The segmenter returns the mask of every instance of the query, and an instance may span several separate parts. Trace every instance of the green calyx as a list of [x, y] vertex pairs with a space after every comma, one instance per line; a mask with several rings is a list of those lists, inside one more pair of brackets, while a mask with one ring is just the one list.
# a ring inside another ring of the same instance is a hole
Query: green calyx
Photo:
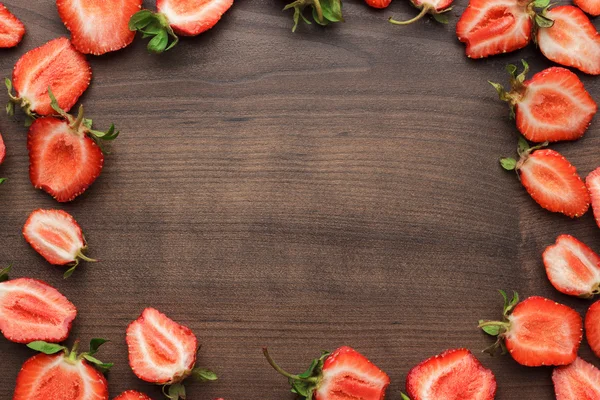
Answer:
[[447, 13], [452, 10], [452, 7], [449, 7], [443, 10], [439, 11], [436, 10], [435, 6], [427, 3], [421, 7], [418, 15], [411, 19], [405, 21], [401, 21], [395, 20], [392, 16], [387, 20], [394, 25], [408, 25], [418, 21], [428, 14], [429, 14], [438, 22], [444, 24], [448, 24], [449, 20], [448, 19]]
[[59, 344], [49, 343], [42, 341], [35, 341], [27, 344], [27, 347], [45, 354], [52, 355], [63, 351], [65, 361], [71, 364], [74, 364], [82, 360], [84, 360], [92, 365], [104, 374], [115, 364], [111, 363], [105, 363], [92, 356], [98, 352], [100, 346], [109, 341], [101, 338], [95, 338], [90, 341], [90, 347], [89, 351], [78, 354], [79, 341], [75, 341], [71, 349], [68, 348]]
[[98, 262], [98, 260], [88, 257], [83, 253], [87, 248], [87, 244], [77, 253], [75, 257], [75, 261], [69, 265], [69, 269], [63, 274], [63, 278], [66, 279], [70, 277], [79, 265], [81, 260], [88, 262]]
[[497, 92], [500, 100], [507, 102], [509, 104], [510, 112], [510, 118], [515, 119], [515, 107], [521, 100], [525, 93], [526, 89], [524, 82], [529, 71], [529, 65], [525, 60], [521, 60], [524, 69], [519, 73], [516, 65], [512, 64], [507, 65], [506, 69], [510, 76], [509, 81], [511, 86], [511, 90], [507, 92], [501, 84], [489, 81], [488, 81], [494, 88]]
[[162, 390], [164, 396], [172, 400], [186, 399], [186, 391], [183, 382], [186, 378], [191, 377], [200, 382], [210, 382], [218, 380], [218, 377], [216, 373], [208, 369], [196, 367], [186, 371], [175, 377], [169, 382], [163, 385]]
[[0, 282], [4, 282], [8, 280], [9, 278], [9, 274], [12, 268], [12, 267], [10, 264], [9, 266], [1, 270], [0, 271]]
[[31, 110], [31, 104], [26, 98], [22, 98], [17, 96], [13, 94], [13, 88], [11, 80], [9, 78], [5, 78], [5, 85], [8, 92], [9, 100], [7, 104], [5, 109], [7, 114], [12, 117], [15, 113], [15, 106], [20, 107], [26, 115], [25, 126], [28, 127], [39, 116]]
[[0, 178], [0, 184], [2, 184], [7, 181], [7, 178]]
[[402, 392], [400, 393], [401, 397], [401, 400], [411, 400], [407, 395]]
[[503, 169], [517, 172], [517, 177], [520, 169], [525, 162], [528, 158], [531, 153], [544, 147], [548, 146], [549, 142], [545, 142], [531, 147], [527, 140], [521, 135], [518, 140], [518, 144], [517, 149], [518, 159], [512, 158], [511, 157], [505, 158], [500, 158], [500, 163]]
[[496, 321], [480, 320], [477, 326], [487, 334], [498, 338], [495, 343], [483, 351], [491, 355], [495, 355], [500, 348], [503, 355], [507, 352], [504, 342], [505, 335], [510, 331], [511, 325], [509, 320], [509, 316], [519, 301], [519, 296], [517, 292], [514, 291], [511, 299], [504, 290], [498, 290], [504, 299], [503, 314], [503, 321]]
[[[77, 116], [74, 117], [63, 110], [59, 105], [50, 87], [48, 87], [48, 94], [51, 100], [51, 107], [58, 115], [67, 121], [72, 132], [78, 135], [86, 135], [92, 139], [106, 155], [107, 152], [104, 147], [104, 142], [112, 141], [117, 138], [120, 132], [115, 130], [114, 124], [111, 124], [110, 128], [105, 132], [92, 129], [92, 120], [84, 118], [84, 109], [83, 105], [80, 105]], [[87, 261], [83, 256], [81, 258]]]
[[296, 394], [307, 400], [312, 400], [315, 392], [319, 386], [322, 376], [324, 362], [330, 353], [324, 350], [318, 359], [314, 359], [308, 369], [303, 373], [295, 375], [287, 372], [280, 367], [273, 359], [270, 355], [267, 348], [263, 348], [263, 353], [271, 366], [279, 373], [287, 378], [292, 388], [292, 393]]
[[149, 10], [141, 10], [133, 15], [130, 20], [128, 26], [131, 31], [139, 31], [143, 38], [151, 38], [147, 46], [148, 51], [155, 54], [159, 54], [169, 50], [175, 46], [179, 40], [178, 36], [174, 32], [166, 15], [159, 13], [155, 13]]
[[292, 31], [295, 32], [301, 19], [307, 24], [311, 24], [311, 22], [305, 15], [305, 8], [312, 8], [312, 17], [315, 22], [320, 25], [325, 26], [331, 23], [340, 22], [345, 22], [342, 13], [342, 0], [297, 0], [284, 7], [283, 11], [293, 9], [294, 13], [293, 17], [294, 23]]
[[535, 34], [539, 28], [549, 28], [554, 25], [554, 21], [547, 17], [547, 12], [550, 7], [554, 5], [550, 3], [550, 0], [535, 0], [530, 2], [527, 6], [527, 10], [534, 22], [534, 39], [537, 35]]

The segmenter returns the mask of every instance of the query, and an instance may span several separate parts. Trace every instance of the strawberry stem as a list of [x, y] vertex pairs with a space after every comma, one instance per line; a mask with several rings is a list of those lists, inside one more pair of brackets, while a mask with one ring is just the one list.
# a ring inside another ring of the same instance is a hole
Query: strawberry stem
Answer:
[[97, 261], [99, 260], [95, 259], [85, 256], [81, 250], [77, 253], [76, 257], [81, 259], [87, 262], [99, 262]]
[[435, 8], [429, 4], [425, 4], [418, 15], [411, 19], [404, 21], [400, 21], [396, 20], [391, 17], [387, 20], [391, 23], [397, 25], [408, 25], [420, 20], [421, 19], [427, 14], [434, 10]]
[[315, 383], [318, 382], [318, 378], [316, 377], [303, 378], [298, 375], [291, 374], [281, 368], [274, 360], [270, 355], [268, 351], [267, 347], [263, 347], [263, 353], [269, 363], [277, 372], [286, 377], [293, 380], [297, 380], [305, 382]]
[[323, 12], [322, 7], [320, 3], [320, 0], [313, 0], [313, 5], [316, 11], [317, 15], [318, 22], [323, 23], [324, 21], [323, 16]]
[[77, 118], [72, 122], [70, 126], [75, 132], [79, 132], [79, 130], [84, 120], [84, 109], [83, 105], [80, 105], [78, 112]]

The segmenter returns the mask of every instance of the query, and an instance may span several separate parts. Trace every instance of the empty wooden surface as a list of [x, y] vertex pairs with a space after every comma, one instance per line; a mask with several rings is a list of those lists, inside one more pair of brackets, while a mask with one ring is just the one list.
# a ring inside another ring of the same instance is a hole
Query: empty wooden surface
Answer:
[[[221, 380], [212, 384], [189, 383], [188, 398], [243, 400], [292, 399], [285, 378], [278, 376], [263, 359], [260, 346], [268, 345], [276, 359], [290, 371], [302, 371], [319, 351], [348, 344], [362, 352], [392, 377], [388, 398], [398, 399], [410, 367], [447, 348], [468, 347], [498, 376], [498, 400], [552, 399], [551, 368], [523, 368], [507, 357], [491, 358], [478, 352], [492, 342], [476, 329], [477, 319], [501, 316], [500, 288], [519, 290], [522, 296], [541, 295], [572, 306], [583, 314], [590, 302], [562, 296], [547, 283], [540, 254], [561, 233], [571, 233], [600, 252], [599, 232], [590, 213], [576, 221], [544, 211], [531, 200], [513, 174], [500, 170], [498, 156], [515, 154], [517, 131], [487, 80], [506, 82], [504, 65], [526, 58], [535, 72], [550, 65], [532, 45], [520, 52], [481, 61], [468, 60], [453, 31], [456, 21], [468, 2], [458, 1], [447, 27], [427, 19], [408, 28], [388, 25], [386, 17], [408, 18], [416, 13], [407, 1], [396, 0], [387, 11], [374, 11], [358, 0], [345, 1], [346, 23], [326, 28], [302, 25], [294, 35], [291, 31], [291, 13], [280, 12], [285, 2], [269, 0], [238, 0], [215, 29], [195, 39], [186, 39], [162, 57], [147, 54], [139, 36], [131, 47], [104, 57], [90, 57], [94, 79], [82, 100], [98, 128], [114, 122], [122, 133], [113, 146], [101, 176], [85, 194], [69, 204], [59, 204], [29, 183], [26, 134], [21, 115], [15, 120], [0, 116], [0, 128], [9, 152], [0, 174], [10, 180], [0, 188], [0, 265], [14, 264], [13, 277], [32, 276], [53, 284], [76, 304], [79, 312], [69, 341], [99, 336], [112, 339], [97, 356], [116, 364], [109, 376], [111, 397], [133, 387], [160, 399], [160, 388], [139, 381], [128, 367], [125, 328], [147, 306], [155, 307], [194, 330], [202, 344], [198, 364], [216, 370]], [[62, 280], [62, 269], [48, 265], [22, 238], [21, 227], [31, 211], [39, 207], [65, 209], [78, 220], [99, 263], [83, 265], [69, 280]], [[0, 51], [0, 77], [9, 76], [20, 54], [66, 32], [51, 0], [3, 0], [27, 24], [27, 37], [17, 49]], [[600, 164], [600, 124], [595, 120], [583, 140], [554, 146], [585, 175]], [[0, 343], [0, 399], [10, 399], [19, 367], [34, 352], [2, 339]], [[589, 92], [600, 101], [600, 80], [582, 75]], [[599, 365], [585, 343], [580, 355]]]

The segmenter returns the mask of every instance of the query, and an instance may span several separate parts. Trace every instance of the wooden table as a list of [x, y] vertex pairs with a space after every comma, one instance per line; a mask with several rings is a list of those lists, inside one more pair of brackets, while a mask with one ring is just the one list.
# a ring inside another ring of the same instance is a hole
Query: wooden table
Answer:
[[[499, 318], [502, 310], [498, 288], [516, 289], [524, 296], [541, 295], [572, 306], [583, 314], [590, 302], [562, 296], [547, 282], [540, 254], [561, 233], [571, 233], [600, 252], [599, 232], [590, 213], [576, 221], [544, 211], [530, 199], [513, 174], [500, 170], [498, 156], [515, 154], [517, 130], [487, 80], [506, 82], [504, 65], [526, 58], [535, 72], [550, 65], [533, 46], [516, 53], [480, 61], [468, 60], [454, 33], [454, 24], [467, 3], [459, 0], [446, 27], [428, 19], [409, 27], [391, 26], [386, 17], [408, 18], [416, 13], [407, 2], [396, 1], [387, 11], [373, 11], [357, 0], [345, 3], [346, 23], [326, 28], [305, 25], [291, 33], [291, 13], [281, 13], [284, 2], [268, 0], [238, 1], [216, 28], [198, 38], [185, 40], [162, 57], [147, 54], [141, 38], [126, 50], [102, 57], [90, 57], [95, 79], [82, 100], [98, 128], [114, 122], [121, 131], [99, 179], [85, 194], [69, 204], [59, 204], [29, 183], [26, 134], [21, 115], [16, 121], [1, 116], [0, 128], [9, 150], [0, 174], [10, 179], [0, 189], [0, 265], [14, 263], [13, 277], [32, 276], [53, 284], [76, 304], [79, 312], [71, 336], [86, 341], [98, 335], [112, 340], [97, 356], [116, 364], [109, 376], [111, 397], [133, 387], [160, 399], [160, 388], [139, 381], [128, 368], [124, 329], [147, 306], [154, 306], [195, 331], [202, 344], [198, 365], [215, 369], [221, 377], [217, 384], [188, 384], [189, 399], [291, 400], [286, 381], [269, 368], [260, 351], [267, 344], [278, 361], [290, 371], [302, 371], [319, 351], [347, 344], [361, 351], [393, 378], [387, 398], [398, 399], [410, 367], [447, 348], [468, 347], [496, 374], [499, 386], [497, 400], [552, 399], [551, 368], [523, 368], [507, 357], [491, 358], [478, 352], [493, 342], [476, 328], [478, 318]], [[73, 214], [85, 231], [91, 255], [103, 262], [83, 266], [67, 281], [62, 280], [62, 270], [49, 265], [24, 242], [20, 230], [30, 211], [39, 208], [61, 208]], [[20, 48], [0, 52], [0, 76], [8, 76], [20, 55], [54, 37], [67, 34], [51, 0], [3, 0], [27, 24], [28, 33]], [[585, 175], [599, 165], [600, 125], [596, 119], [583, 140], [551, 146], [564, 154]], [[0, 399], [10, 399], [20, 365], [34, 352], [2, 339], [0, 343]], [[587, 89], [600, 101], [600, 80], [582, 76]], [[580, 355], [598, 365], [585, 343]]]

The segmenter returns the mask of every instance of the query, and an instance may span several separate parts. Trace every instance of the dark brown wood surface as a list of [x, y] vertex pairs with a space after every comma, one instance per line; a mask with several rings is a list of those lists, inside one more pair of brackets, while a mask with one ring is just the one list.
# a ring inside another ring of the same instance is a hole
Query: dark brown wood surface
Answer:
[[[427, 19], [408, 28], [388, 25], [386, 17], [408, 18], [416, 13], [407, 1], [398, 0], [386, 11], [374, 11], [357, 0], [345, 2], [346, 23], [326, 28], [304, 25], [291, 33], [291, 13], [281, 13], [284, 2], [268, 0], [238, 0], [215, 29], [195, 39], [186, 39], [162, 57], [147, 54], [141, 38], [124, 51], [90, 59], [95, 78], [82, 100], [98, 128], [114, 122], [121, 131], [99, 179], [84, 195], [69, 204], [59, 204], [29, 183], [26, 132], [21, 118], [0, 117], [0, 128], [9, 152], [0, 174], [10, 179], [0, 189], [0, 265], [14, 264], [13, 277], [32, 276], [53, 284], [76, 304], [79, 312], [70, 339], [111, 338], [98, 357], [116, 364], [109, 376], [111, 398], [126, 389], [139, 388], [159, 400], [160, 388], [139, 381], [129, 369], [124, 337], [126, 326], [147, 306], [155, 307], [194, 330], [202, 344], [198, 365], [215, 369], [221, 378], [216, 384], [188, 384], [188, 398], [242, 400], [291, 399], [285, 378], [278, 376], [263, 359], [260, 346], [268, 345], [285, 369], [301, 372], [319, 351], [347, 344], [361, 351], [392, 377], [388, 399], [398, 399], [409, 368], [446, 348], [469, 347], [498, 376], [498, 400], [552, 399], [551, 368], [523, 368], [507, 357], [491, 358], [478, 352], [492, 342], [476, 329], [477, 319], [501, 317], [500, 288], [519, 290], [522, 296], [541, 295], [572, 306], [583, 314], [590, 302], [561, 296], [547, 281], [540, 254], [561, 233], [571, 233], [600, 252], [599, 232], [590, 213], [576, 221], [544, 211], [531, 200], [513, 174], [500, 170], [498, 156], [514, 154], [517, 131], [487, 80], [506, 82], [504, 65], [526, 58], [535, 72], [550, 65], [532, 45], [522, 51], [481, 61], [468, 60], [454, 33], [455, 22], [467, 3], [459, 0], [446, 27]], [[24, 242], [20, 229], [30, 212], [39, 207], [65, 209], [78, 220], [99, 263], [83, 265], [69, 280], [62, 280], [62, 270], [49, 265]], [[3, 0], [26, 23], [28, 34], [18, 49], [0, 51], [0, 76], [10, 76], [14, 63], [24, 52], [66, 32], [51, 0]], [[595, 120], [583, 140], [554, 146], [585, 174], [600, 165], [600, 124]], [[0, 399], [10, 399], [20, 365], [34, 352], [2, 339], [0, 343]], [[581, 76], [590, 92], [600, 101], [599, 78]], [[599, 366], [585, 343], [580, 355]]]

